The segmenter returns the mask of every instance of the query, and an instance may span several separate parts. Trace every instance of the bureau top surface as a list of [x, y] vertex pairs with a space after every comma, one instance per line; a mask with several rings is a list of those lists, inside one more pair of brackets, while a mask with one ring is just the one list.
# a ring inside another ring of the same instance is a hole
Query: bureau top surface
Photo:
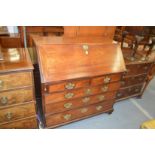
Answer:
[[120, 47], [117, 45], [112, 44], [98, 45], [91, 45], [87, 44], [87, 51], [84, 50], [84, 46], [82, 45], [66, 45], [62, 44], [64, 45], [41, 45], [37, 46], [38, 57], [41, 74], [41, 77], [42, 83], [55, 82], [72, 79], [90, 77], [102, 75], [115, 73], [124, 72], [126, 68], [125, 67], [124, 61]]
[[33, 40], [34, 41], [36, 45], [45, 44], [82, 44], [86, 43], [93, 44], [103, 44], [112, 43], [112, 39], [111, 39], [104, 37], [73, 37], [57, 36], [58, 37], [54, 36], [47, 36], [43, 37], [38, 35], [31, 34], [33, 35], [30, 35]]
[[2, 73], [14, 71], [26, 70], [33, 69], [33, 68], [30, 58], [29, 54], [27, 49], [21, 48], [10, 48], [8, 49], [1, 49], [3, 57], [3, 60], [0, 60], [0, 73]]

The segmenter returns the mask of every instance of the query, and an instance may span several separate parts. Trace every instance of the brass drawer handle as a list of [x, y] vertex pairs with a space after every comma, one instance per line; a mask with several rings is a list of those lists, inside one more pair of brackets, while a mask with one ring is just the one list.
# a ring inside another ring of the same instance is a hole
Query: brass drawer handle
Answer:
[[86, 113], [88, 110], [88, 108], [83, 108], [82, 110], [81, 108], [81, 113]]
[[81, 100], [83, 101], [81, 102], [86, 103], [90, 101], [90, 98], [88, 97], [86, 97]]
[[6, 120], [11, 120], [13, 115], [11, 112], [9, 112], [4, 116], [8, 119]]
[[130, 78], [133, 80], [135, 80], [135, 77]]
[[139, 88], [137, 88], [136, 87], [135, 92], [139, 92]]
[[91, 89], [87, 89], [85, 92], [86, 95], [91, 95], [92, 93]]
[[8, 98], [6, 97], [1, 97], [0, 101], [1, 105], [6, 105], [8, 102]]
[[144, 70], [147, 70], [148, 68], [148, 66], [146, 66], [145, 65]]
[[117, 96], [118, 97], [122, 96], [122, 93], [118, 93]]
[[4, 83], [1, 79], [0, 82], [0, 88], [4, 87], [3, 86], [3, 82]]
[[99, 95], [98, 97], [99, 101], [101, 101], [105, 100], [105, 96], [103, 95]]
[[101, 89], [102, 92], [107, 92], [108, 88], [108, 86], [103, 86]]
[[71, 83], [67, 83], [65, 86], [66, 89], [70, 90], [74, 88], [75, 86], [75, 84], [70, 82]]
[[68, 99], [72, 98], [74, 95], [74, 93], [67, 93], [66, 95], [65, 93], [65, 98]]
[[66, 109], [72, 108], [71, 107], [73, 104], [69, 102], [70, 103], [65, 103], [64, 106]]
[[66, 120], [72, 119], [71, 118], [72, 115], [71, 114], [67, 114], [62, 117]]
[[143, 81], [143, 78], [141, 77], [140, 76], [139, 81]]
[[109, 83], [111, 79], [110, 77], [106, 76], [104, 79], [104, 83]]
[[125, 85], [125, 81], [121, 81], [121, 85]]
[[99, 111], [104, 107], [100, 105], [98, 106], [96, 106], [96, 110]]
[[130, 69], [127, 69], [127, 73], [131, 72], [130, 71]]

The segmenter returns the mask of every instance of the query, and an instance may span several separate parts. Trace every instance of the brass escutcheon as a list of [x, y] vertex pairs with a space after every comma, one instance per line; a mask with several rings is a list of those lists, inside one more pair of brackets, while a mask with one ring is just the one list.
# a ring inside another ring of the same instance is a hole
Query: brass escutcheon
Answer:
[[83, 45], [82, 47], [86, 55], [90, 54], [89, 53], [88, 51], [89, 47], [88, 45]]

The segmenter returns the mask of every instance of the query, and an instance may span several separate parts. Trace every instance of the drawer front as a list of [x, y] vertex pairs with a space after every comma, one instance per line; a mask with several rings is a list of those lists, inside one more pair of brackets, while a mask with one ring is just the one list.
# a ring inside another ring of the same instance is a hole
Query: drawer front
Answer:
[[123, 89], [125, 88], [123, 88], [118, 91], [116, 97], [117, 99], [126, 98], [126, 97], [138, 94], [140, 94], [141, 90], [143, 86], [144, 85], [137, 85], [139, 86], [134, 86]]
[[145, 73], [144, 75], [136, 76], [125, 78], [123, 78], [121, 82], [121, 87], [123, 87], [121, 88], [126, 87], [138, 84], [143, 83], [144, 83], [147, 75]]
[[33, 129], [38, 128], [37, 121], [35, 116], [25, 119], [14, 121], [9, 123], [1, 124], [0, 123], [0, 128], [3, 129]]
[[122, 75], [120, 74], [114, 74], [112, 75], [107, 75], [100, 77], [93, 78], [91, 81], [91, 85], [94, 86], [102, 84], [107, 84], [111, 82], [120, 81]]
[[0, 112], [0, 123], [7, 122], [22, 118], [30, 116], [35, 115], [35, 104], [30, 102], [31, 103], [28, 103], [23, 105], [7, 108], [1, 109]]
[[136, 75], [146, 73], [148, 72], [151, 66], [151, 64], [136, 64], [132, 65], [128, 65], [126, 66], [127, 70], [126, 76]]
[[80, 119], [80, 118], [95, 114], [96, 114], [113, 109], [113, 101], [109, 101], [109, 102], [105, 104], [103, 101], [103, 103], [87, 106], [85, 106], [85, 107], [73, 110], [69, 110], [69, 111], [53, 115], [46, 116], [46, 123], [47, 127], [51, 127], [57, 125], [61, 125], [61, 124], [76, 120], [76, 119]]
[[24, 86], [32, 86], [32, 77], [31, 72], [23, 72], [21, 73], [15, 73], [0, 75], [0, 91], [7, 90], [11, 89], [20, 88]]
[[119, 86], [120, 88], [120, 83], [118, 82], [116, 83], [112, 83], [108, 85], [102, 85], [95, 87], [89, 87], [76, 90], [62, 92], [60, 93], [46, 94], [45, 97], [45, 102], [46, 104], [51, 103], [58, 102], [71, 99], [78, 98], [80, 97], [94, 95], [100, 93], [111, 91], [118, 90]]
[[0, 95], [0, 108], [5, 108], [3, 107], [11, 105], [15, 104], [19, 104], [24, 102], [28, 102], [33, 100], [33, 92], [32, 88], [28, 88], [26, 89], [22, 89], [10, 91], [5, 92], [1, 92]]
[[73, 81], [66, 82], [55, 84], [49, 85], [47, 91], [48, 89], [48, 93], [59, 92], [60, 91], [69, 90], [73, 90], [73, 89], [85, 87], [89, 85], [89, 81], [91, 80], [86, 79], [88, 80], [83, 80], [77, 81], [79, 80], [75, 81], [77, 80]]
[[66, 101], [54, 103], [48, 104], [45, 105], [45, 112], [46, 114], [50, 113], [51, 114], [60, 112], [68, 110], [77, 108], [92, 104], [93, 104], [105, 101], [106, 102], [108, 103], [109, 101], [106, 100], [110, 100], [115, 99], [116, 93], [116, 92], [112, 91], [114, 92], [103, 93], [105, 94], [100, 94], [92, 96], [89, 96], [78, 99]]

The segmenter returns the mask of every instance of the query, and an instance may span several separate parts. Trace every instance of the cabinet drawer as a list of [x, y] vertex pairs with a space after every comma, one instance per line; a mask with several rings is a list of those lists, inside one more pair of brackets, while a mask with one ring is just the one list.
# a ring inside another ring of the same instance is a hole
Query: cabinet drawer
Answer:
[[128, 77], [123, 78], [121, 82], [121, 87], [123, 87], [121, 88], [126, 87], [138, 84], [143, 83], [145, 80], [147, 75], [145, 74], [143, 75], [130, 77], [126, 78]]
[[126, 76], [136, 75], [146, 73], [148, 72], [151, 66], [150, 62], [149, 64], [140, 64], [128, 65], [126, 66], [127, 70]]
[[73, 100], [60, 102], [48, 104], [45, 105], [45, 112], [46, 114], [49, 113], [51, 114], [60, 112], [68, 110], [77, 108], [92, 104], [93, 104], [105, 101], [105, 103], [106, 103], [110, 102], [106, 100], [110, 100], [115, 99], [116, 93], [117, 92], [109, 92], [107, 93], [101, 94], [90, 96], [84, 97], [79, 99], [75, 99]]
[[133, 86], [126, 88], [122, 88], [118, 91], [116, 96], [118, 96], [115, 98], [119, 99], [129, 97], [133, 95], [140, 94], [140, 93], [142, 89], [143, 85], [136, 85], [138, 86]]
[[59, 91], [70, 90], [74, 89], [79, 88], [85, 87], [89, 85], [89, 81], [91, 80], [86, 79], [88, 80], [82, 80], [78, 81], [78, 80], [71, 81], [55, 84], [49, 85], [47, 89], [48, 91], [48, 93], [59, 92]]
[[46, 123], [47, 127], [50, 127], [63, 124], [69, 122], [80, 119], [84, 117], [89, 117], [87, 116], [92, 115], [100, 113], [106, 111], [111, 111], [109, 110], [113, 109], [113, 101], [110, 101], [107, 103], [108, 102], [104, 103], [103, 101], [103, 103], [87, 106], [85, 106], [85, 107], [73, 110], [69, 110], [69, 111], [57, 114], [46, 116]]
[[19, 72], [21, 73], [16, 72], [16, 73], [5, 74], [1, 74], [0, 77], [0, 91], [7, 90], [11, 89], [20, 88], [24, 86], [32, 86], [32, 77], [31, 72]]
[[37, 121], [35, 116], [34, 116], [32, 117], [31, 117], [24, 119], [11, 122], [2, 124], [0, 124], [0, 128], [3, 129], [33, 129], [38, 128], [37, 125]]
[[33, 92], [32, 88], [25, 88], [27, 89], [12, 90], [14, 91], [1, 92], [0, 95], [0, 108], [4, 108], [3, 107], [15, 104], [23, 103], [24, 102], [28, 102], [33, 100]]
[[51, 103], [58, 102], [71, 99], [78, 98], [80, 97], [93, 95], [104, 92], [113, 91], [118, 89], [120, 85], [120, 83], [118, 82], [116, 83], [112, 83], [108, 85], [102, 85], [94, 87], [89, 87], [76, 90], [62, 92], [60, 93], [46, 94], [45, 97], [45, 102], [46, 104]]
[[108, 75], [94, 78], [91, 80], [91, 85], [94, 86], [102, 84], [107, 84], [111, 82], [119, 81], [121, 78], [121, 74], [115, 74], [111, 75]]
[[7, 122], [22, 118], [30, 116], [35, 115], [35, 104], [31, 102], [29, 103], [27, 103], [23, 105], [13, 107], [1, 109], [0, 112], [0, 123]]

